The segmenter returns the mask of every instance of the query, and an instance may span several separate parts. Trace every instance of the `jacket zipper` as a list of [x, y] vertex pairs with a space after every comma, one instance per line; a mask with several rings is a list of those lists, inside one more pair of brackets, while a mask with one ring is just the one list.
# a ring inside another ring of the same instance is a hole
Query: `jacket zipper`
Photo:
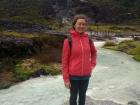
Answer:
[[83, 46], [80, 38], [80, 42], [82, 50], [82, 73], [81, 73], [83, 76], [83, 60], [84, 62], [83, 53]]

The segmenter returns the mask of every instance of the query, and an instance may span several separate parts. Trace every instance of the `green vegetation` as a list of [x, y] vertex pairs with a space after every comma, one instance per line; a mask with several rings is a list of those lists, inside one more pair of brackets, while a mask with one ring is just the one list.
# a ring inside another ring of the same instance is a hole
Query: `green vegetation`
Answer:
[[[105, 23], [124, 23], [139, 24], [140, 22], [140, 12], [139, 14], [140, 6], [140, 0], [88, 0], [88, 3], [82, 8], [80, 6], [79, 0], [75, 0], [77, 1], [73, 1], [75, 5], [76, 6], [73, 5], [71, 9], [73, 14], [77, 13], [81, 13], [86, 14], [90, 17], [91, 17], [98, 22]], [[13, 1], [5, 0], [1, 0], [0, 3], [0, 19], [16, 21], [18, 21], [41, 24], [43, 25], [56, 26], [54, 27], [55, 29], [57, 25], [59, 28], [59, 25], [57, 23], [51, 22], [51, 25], [49, 21], [53, 20], [53, 21], [58, 19], [55, 18], [59, 18], [56, 14], [57, 9], [59, 10], [62, 5], [63, 8], [64, 0], [62, 3], [60, 2], [58, 7], [57, 8], [53, 8], [53, 5], [56, 3], [55, 0], [11, 0]], [[77, 9], [80, 8], [82, 9]]]
[[18, 60], [16, 62], [14, 59], [7, 57], [8, 58], [4, 58], [2, 59], [1, 57], [0, 62], [0, 89], [4, 89], [9, 87], [15, 83], [16, 81], [17, 83], [17, 81], [13, 74], [13, 71], [15, 67], [15, 65]]
[[23, 22], [27, 23], [36, 24], [47, 26], [53, 29], [57, 29], [56, 30], [60, 27], [59, 26], [58, 22], [51, 18], [47, 17], [48, 12], [53, 9], [47, 7], [51, 5], [48, 2], [48, 0], [39, 0], [41, 1], [35, 0], [11, 0], [13, 1], [5, 0], [1, 0], [0, 3], [0, 20], [7, 20], [19, 22]]
[[55, 63], [55, 62], [43, 64], [39, 63], [39, 61], [38, 61], [34, 58], [26, 58], [18, 59], [8, 58], [4, 58], [0, 60], [0, 89], [5, 89], [18, 82], [20, 82], [28, 79], [32, 77], [34, 77], [34, 75], [33, 74], [37, 72], [37, 71], [41, 69], [45, 70], [46, 75], [57, 75], [61, 73], [61, 63]]
[[[0, 24], [0, 37], [3, 36], [13, 37], [20, 38], [25, 38], [33, 40], [42, 47], [38, 49], [38, 46], [33, 46], [35, 51], [38, 50], [36, 54], [24, 57], [18, 58], [6, 58], [0, 59], [0, 88], [7, 88], [15, 83], [29, 79], [37, 70], [42, 69], [49, 75], [56, 75], [61, 73], [61, 51], [64, 38], [57, 36], [53, 35], [49, 35], [45, 33], [31, 32], [33, 33], [25, 33], [13, 31], [4, 31], [2, 26]], [[88, 30], [92, 30], [100, 32], [109, 32], [121, 34], [125, 33], [126, 34], [140, 33], [140, 11], [139, 13], [140, 7], [140, 0], [88, 0], [91, 7], [93, 7], [91, 12], [87, 12], [89, 6], [83, 8], [83, 12], [93, 19], [97, 23], [88, 25]], [[0, 21], [2, 20], [18, 22], [22, 22], [40, 25], [47, 26], [55, 30], [59, 30], [62, 24], [60, 24], [61, 17], [57, 14], [55, 9], [60, 9], [59, 6], [54, 9], [51, 4], [55, 0], [0, 0]], [[135, 60], [140, 61], [140, 41], [124, 41], [118, 44], [111, 42], [107, 42], [103, 47], [108, 48], [115, 50], [122, 51], [127, 53], [133, 55]], [[73, 10], [78, 10], [79, 5], [78, 8], [73, 6], [72, 14], [78, 13]], [[68, 26], [63, 28], [65, 31]], [[130, 25], [121, 25], [126, 23]], [[24, 48], [26, 45], [22, 44]], [[60, 13], [61, 15], [61, 10]]]
[[104, 46], [102, 47], [110, 49], [124, 52], [130, 55], [133, 55], [133, 58], [138, 61], [140, 61], [140, 42], [138, 41], [128, 40], [124, 40], [126, 41], [123, 41], [118, 44], [116, 44], [112, 42], [106, 42]]
[[140, 12], [139, 14], [140, 6], [140, 0], [87, 0], [90, 2], [95, 6], [93, 17], [98, 21], [106, 22], [117, 23], [126, 23], [130, 22], [128, 23], [139, 24], [140, 22]]
[[92, 30], [96, 32], [98, 31], [99, 32], [108, 32], [115, 33], [121, 35], [122, 34], [123, 36], [124, 32], [127, 36], [127, 34], [130, 35], [128, 34], [139, 33], [140, 31], [140, 25], [130, 25], [132, 24], [128, 25], [124, 25], [118, 24], [119, 25], [115, 24], [104, 24], [98, 23], [100, 24], [91, 24], [88, 26], [88, 30]]
[[21, 63], [16, 64], [15, 70], [14, 72], [15, 76], [17, 79], [22, 81], [25, 80], [29, 79], [32, 75], [33, 74], [37, 71], [41, 69], [45, 70], [46, 74], [49, 75], [53, 75], [60, 74], [61, 72], [61, 64], [59, 63], [53, 63], [45, 64], [41, 64], [34, 59], [25, 59], [20, 62]]
[[140, 55], [134, 55], [134, 57], [133, 58], [138, 61], [140, 61]]
[[116, 44], [115, 43], [111, 41], [107, 41], [104, 45], [104, 47], [111, 46], [116, 46]]
[[53, 35], [49, 35], [45, 33], [23, 33], [12, 31], [10, 32], [4, 31], [3, 30], [2, 35], [8, 36], [12, 36], [18, 38], [24, 38], [34, 40], [37, 44], [41, 43], [41, 49], [35, 47], [37, 47], [38, 46], [34, 45], [35, 48], [33, 49], [38, 50], [34, 55], [19, 57], [21, 58], [14, 58], [10, 57], [6, 58], [1, 58], [0, 61], [0, 89], [7, 88], [12, 85], [13, 85], [18, 82], [26, 80], [33, 76], [34, 73], [38, 72], [38, 70], [43, 69], [47, 75], [56, 75], [61, 73], [61, 51], [64, 38], [65, 37], [61, 37]]
[[16, 80], [14, 77], [12, 72], [4, 72], [6, 73], [1, 73], [0, 76], [0, 89], [4, 89], [8, 88], [12, 85], [13, 85]]
[[13, 36], [11, 37], [22, 38], [32, 38], [38, 36], [37, 34], [28, 33], [24, 33], [13, 31], [0, 31], [0, 36], [11, 36], [9, 37]]

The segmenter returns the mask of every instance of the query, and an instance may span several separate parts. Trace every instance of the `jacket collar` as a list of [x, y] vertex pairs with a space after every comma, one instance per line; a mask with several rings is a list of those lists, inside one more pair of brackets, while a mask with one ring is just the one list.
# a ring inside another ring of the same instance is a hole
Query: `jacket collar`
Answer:
[[71, 35], [75, 37], [75, 36], [80, 37], [87, 37], [88, 33], [87, 35], [87, 32], [79, 33], [78, 32], [74, 30], [70, 30], [69, 34], [70, 32], [70, 36]]

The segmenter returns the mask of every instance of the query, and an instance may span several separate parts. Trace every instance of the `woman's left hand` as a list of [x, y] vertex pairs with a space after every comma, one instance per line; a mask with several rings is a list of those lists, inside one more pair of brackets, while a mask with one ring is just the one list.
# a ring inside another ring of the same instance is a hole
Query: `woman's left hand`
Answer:
[[69, 89], [70, 89], [71, 85], [69, 81], [67, 82], [65, 82], [65, 87]]

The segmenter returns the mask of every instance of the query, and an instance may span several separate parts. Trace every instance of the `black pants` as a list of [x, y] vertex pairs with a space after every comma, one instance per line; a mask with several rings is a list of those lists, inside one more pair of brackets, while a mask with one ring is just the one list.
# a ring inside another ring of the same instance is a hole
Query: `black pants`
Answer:
[[85, 105], [86, 93], [89, 81], [89, 79], [85, 79], [87, 80], [70, 80], [71, 85], [70, 92], [70, 105], [77, 105], [77, 96], [79, 95], [79, 99], [78, 102], [79, 104], [78, 105]]

